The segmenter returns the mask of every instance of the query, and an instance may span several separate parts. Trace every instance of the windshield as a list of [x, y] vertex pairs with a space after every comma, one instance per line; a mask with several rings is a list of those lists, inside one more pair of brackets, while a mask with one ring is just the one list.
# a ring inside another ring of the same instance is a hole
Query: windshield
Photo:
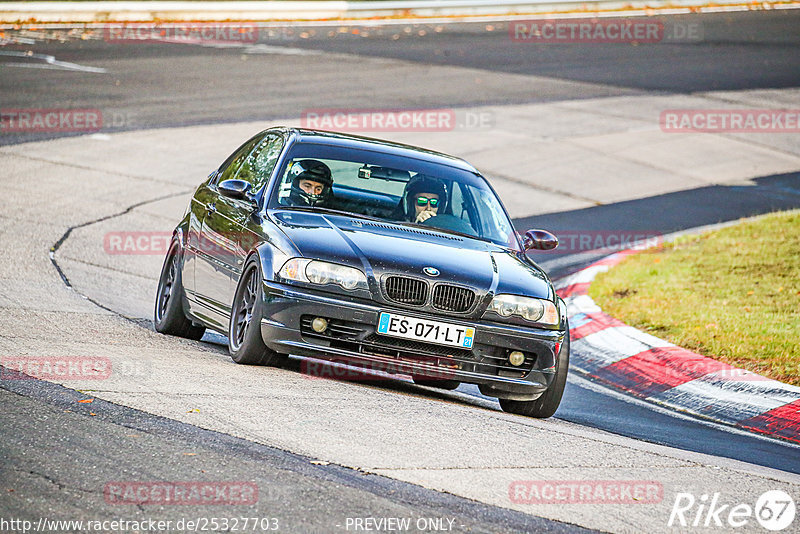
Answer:
[[321, 145], [301, 145], [295, 148], [283, 165], [277, 186], [273, 190], [270, 206], [327, 211], [331, 210], [403, 224], [417, 225], [465, 235], [517, 248], [513, 227], [495, 194], [480, 177], [459, 169], [426, 161], [398, 157], [365, 150], [335, 149]]

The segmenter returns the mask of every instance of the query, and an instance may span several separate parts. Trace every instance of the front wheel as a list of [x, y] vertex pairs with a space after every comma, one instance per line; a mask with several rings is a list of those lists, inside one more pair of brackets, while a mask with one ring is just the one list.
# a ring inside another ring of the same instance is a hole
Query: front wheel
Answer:
[[570, 342], [569, 335], [569, 329], [567, 325], [567, 333], [562, 344], [556, 364], [556, 373], [550, 386], [542, 396], [532, 401], [520, 401], [504, 399], [499, 399], [500, 406], [504, 412], [538, 418], [547, 418], [552, 416], [559, 407], [565, 387], [569, 363]]
[[154, 315], [154, 324], [156, 331], [166, 334], [197, 340], [201, 339], [206, 329], [202, 326], [195, 326], [185, 315], [183, 310], [184, 292], [181, 271], [181, 244], [177, 241], [173, 241], [164, 262], [159, 280], [156, 296]]
[[236, 363], [254, 365], [278, 365], [285, 358], [267, 347], [262, 339], [260, 327], [263, 314], [263, 279], [259, 263], [254, 256], [246, 264], [235, 293], [228, 332], [229, 350], [232, 358]]

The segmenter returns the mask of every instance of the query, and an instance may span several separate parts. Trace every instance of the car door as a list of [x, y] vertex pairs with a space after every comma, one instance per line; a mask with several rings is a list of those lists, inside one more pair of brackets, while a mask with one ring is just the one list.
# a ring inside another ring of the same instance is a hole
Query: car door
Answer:
[[253, 193], [257, 192], [268, 181], [282, 146], [282, 138], [279, 134], [269, 133], [253, 140], [241, 149], [226, 168], [209, 185], [205, 213], [201, 227], [198, 259], [195, 266], [195, 277], [197, 298], [208, 312], [206, 318], [223, 329], [227, 328], [233, 297], [245, 256], [254, 242], [254, 237], [244, 230], [249, 218], [253, 215], [254, 207], [252, 202], [225, 197], [219, 193], [218, 184], [229, 179], [245, 180], [251, 184]]
[[[190, 232], [190, 252], [193, 257], [193, 285], [197, 307], [192, 309], [192, 313], [221, 328], [225, 328], [225, 305], [230, 283], [230, 268], [225, 266], [232, 261], [225, 261], [226, 251], [234, 248], [225, 242], [226, 236], [230, 236], [230, 231], [225, 229], [226, 218], [218, 212], [219, 199], [218, 184], [222, 181], [234, 178], [246, 159], [263, 137], [260, 135], [251, 139], [237, 150], [220, 168], [212, 179], [198, 189], [192, 203], [193, 214], [198, 224], [195, 232]], [[223, 213], [231, 211], [223, 208]], [[226, 254], [230, 258], [231, 252]]]
[[189, 205], [187, 230], [182, 267], [182, 280], [184, 289], [190, 309], [193, 313], [196, 299], [195, 282], [195, 270], [200, 234], [208, 200], [209, 190], [205, 185], [216, 178], [218, 170], [214, 170], [208, 177], [205, 183], [201, 185], [192, 197]]
[[[282, 135], [275, 133], [266, 135], [245, 161], [235, 179], [246, 181], [251, 184], [251, 189], [255, 195], [267, 188], [285, 144], [285, 140]], [[263, 240], [260, 218], [254, 216], [252, 207], [236, 213], [240, 216], [236, 221], [237, 227], [234, 259], [235, 261], [232, 265], [232, 274], [230, 300], [232, 304], [233, 295], [242, 271], [243, 265], [250, 251]], [[231, 199], [224, 199], [228, 202], [239, 202]]]

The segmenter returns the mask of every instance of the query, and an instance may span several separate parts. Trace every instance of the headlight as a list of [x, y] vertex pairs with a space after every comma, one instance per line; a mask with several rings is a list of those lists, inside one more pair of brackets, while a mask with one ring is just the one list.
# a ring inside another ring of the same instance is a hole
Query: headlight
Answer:
[[305, 268], [311, 260], [300, 258], [292, 258], [284, 263], [278, 273], [281, 278], [289, 280], [308, 282], [308, 280], [305, 274]]
[[559, 315], [556, 307], [551, 301], [527, 297], [505, 294], [501, 294], [494, 297], [487, 310], [494, 312], [503, 317], [508, 317], [515, 315], [532, 322], [553, 325], [559, 324]]
[[365, 274], [356, 268], [320, 261], [301, 258], [293, 258], [284, 263], [279, 272], [279, 276], [284, 279], [311, 283], [321, 285], [335, 283], [347, 290], [368, 289], [368, 284]]

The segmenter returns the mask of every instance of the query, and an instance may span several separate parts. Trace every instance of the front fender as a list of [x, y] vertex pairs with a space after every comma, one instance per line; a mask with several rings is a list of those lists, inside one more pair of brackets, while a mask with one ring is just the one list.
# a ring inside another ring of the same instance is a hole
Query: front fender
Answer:
[[[568, 324], [567, 317], [567, 306], [565, 302], [561, 297], [557, 297], [557, 303], [560, 316], [560, 324], [562, 329], [567, 330]], [[569, 335], [568, 330], [565, 335]]]
[[178, 241], [184, 249], [187, 244], [189, 228], [189, 216], [188, 211], [182, 220], [181, 220], [173, 231], [173, 240], [178, 240]]
[[255, 256], [260, 265], [264, 281], [276, 281], [278, 272], [283, 265], [291, 256], [269, 243], [262, 243], [252, 251], [247, 261], [251, 258]]

